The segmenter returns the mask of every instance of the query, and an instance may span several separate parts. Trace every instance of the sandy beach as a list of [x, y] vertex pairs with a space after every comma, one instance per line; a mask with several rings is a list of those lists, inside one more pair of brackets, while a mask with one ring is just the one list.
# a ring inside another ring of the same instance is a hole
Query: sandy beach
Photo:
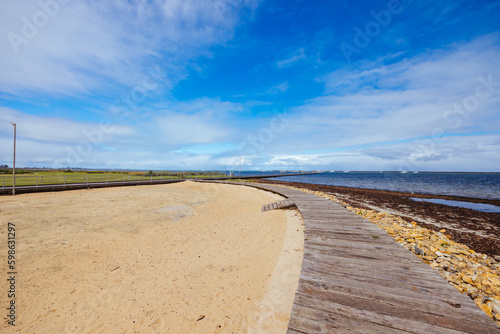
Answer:
[[[1, 273], [7, 273], [7, 223], [14, 223], [16, 228], [16, 307], [16, 327], [1, 323], [0, 332], [22, 333], [285, 333], [299, 276], [303, 253], [304, 225], [297, 210], [277, 210], [261, 213], [261, 205], [283, 199], [277, 195], [248, 187], [205, 183], [184, 182], [168, 185], [142, 186], [28, 194], [0, 197]], [[0, 299], [3, 310], [7, 304], [8, 282], [2, 277]]]

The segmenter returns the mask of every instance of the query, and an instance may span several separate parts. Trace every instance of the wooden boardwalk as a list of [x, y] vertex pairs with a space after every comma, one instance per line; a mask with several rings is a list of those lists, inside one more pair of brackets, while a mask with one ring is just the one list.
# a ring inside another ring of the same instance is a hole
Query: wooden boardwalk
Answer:
[[477, 307], [469, 297], [459, 292], [435, 271], [416, 256], [397, 243], [384, 231], [372, 223], [329, 200], [297, 190], [269, 185], [249, 185], [279, 193], [293, 201], [302, 214], [305, 224], [305, 243], [303, 264], [288, 329], [289, 334], [306, 333], [500, 333], [500, 327]]

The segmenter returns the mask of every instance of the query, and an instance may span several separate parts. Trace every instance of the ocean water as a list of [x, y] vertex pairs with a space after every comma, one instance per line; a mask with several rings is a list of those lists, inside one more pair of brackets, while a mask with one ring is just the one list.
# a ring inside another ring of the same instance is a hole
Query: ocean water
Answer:
[[272, 179], [284, 181], [340, 186], [408, 192], [429, 194], [444, 195], [461, 196], [485, 199], [495, 199], [500, 200], [500, 174], [490, 173], [417, 173], [363, 172], [328, 172], [316, 174], [297, 176], [286, 176]]
[[487, 204], [459, 201], [439, 199], [428, 199], [414, 198], [410, 198], [411, 200], [445, 205], [450, 206], [456, 206], [483, 212], [500, 213], [500, 207], [492, 205]]

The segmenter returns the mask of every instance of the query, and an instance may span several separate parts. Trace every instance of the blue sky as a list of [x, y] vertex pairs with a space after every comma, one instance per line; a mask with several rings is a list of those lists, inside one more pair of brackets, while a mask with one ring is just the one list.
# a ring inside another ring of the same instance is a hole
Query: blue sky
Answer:
[[17, 2], [3, 1], [0, 6], [0, 162], [11, 165], [13, 121], [18, 125], [18, 166], [154, 169], [238, 169], [241, 156], [244, 169], [279, 169], [381, 170], [500, 171], [500, 1], [428, 1], [220, 0], [118, 0], [102, 2], [92, 1], [43, 0]]

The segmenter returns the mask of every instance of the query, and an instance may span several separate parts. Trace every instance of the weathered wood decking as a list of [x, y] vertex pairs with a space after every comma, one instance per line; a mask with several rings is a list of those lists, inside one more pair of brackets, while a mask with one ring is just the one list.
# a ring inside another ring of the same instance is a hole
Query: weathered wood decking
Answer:
[[271, 203], [263, 205], [262, 208], [261, 212], [263, 212], [276, 209], [282, 209], [290, 207], [295, 206], [295, 203], [291, 200], [287, 198], [287, 199]]
[[397, 243], [384, 231], [372, 223], [331, 201], [297, 190], [269, 185], [250, 185], [279, 193], [292, 200], [300, 211], [305, 222], [305, 243], [303, 264], [287, 333], [480, 333], [500, 333], [500, 328], [465, 295], [460, 293], [435, 271], [413, 254]]

